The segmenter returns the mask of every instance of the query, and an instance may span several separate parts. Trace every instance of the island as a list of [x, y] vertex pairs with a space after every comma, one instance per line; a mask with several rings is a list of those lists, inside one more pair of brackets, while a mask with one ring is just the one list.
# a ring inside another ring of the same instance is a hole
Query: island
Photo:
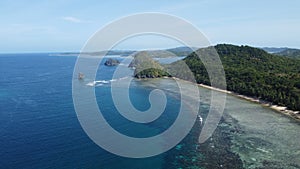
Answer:
[[169, 74], [165, 71], [163, 66], [161, 65], [151, 57], [147, 51], [141, 51], [134, 55], [134, 57], [133, 61], [128, 66], [135, 69], [134, 73], [134, 77], [139, 78], [157, 78], [167, 76], [169, 76]]
[[110, 58], [106, 60], [104, 64], [106, 66], [116, 66], [120, 64], [120, 61], [116, 59], [114, 59]]

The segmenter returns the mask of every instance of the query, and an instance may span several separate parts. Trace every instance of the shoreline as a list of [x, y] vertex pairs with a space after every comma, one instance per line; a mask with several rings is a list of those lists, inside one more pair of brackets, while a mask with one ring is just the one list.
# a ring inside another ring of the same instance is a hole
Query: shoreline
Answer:
[[[279, 106], [280, 105], [275, 105], [270, 102], [266, 101], [253, 97], [251, 97], [243, 95], [230, 91], [213, 87], [208, 85], [200, 84], [196, 83], [196, 85], [204, 88], [220, 92], [228, 94], [235, 97], [249, 101], [255, 103], [257, 103], [272, 110], [276, 112], [287, 116], [292, 118], [297, 121], [300, 122], [300, 111], [295, 111], [287, 109], [287, 107]], [[171, 78], [188, 82], [190, 81], [188, 81], [174, 77], [171, 77]], [[189, 82], [192, 83], [194, 82]]]

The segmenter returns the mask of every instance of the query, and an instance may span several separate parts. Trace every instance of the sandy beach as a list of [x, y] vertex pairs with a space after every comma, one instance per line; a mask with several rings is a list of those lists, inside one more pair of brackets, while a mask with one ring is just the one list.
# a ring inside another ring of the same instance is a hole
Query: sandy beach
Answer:
[[[263, 106], [267, 107], [275, 111], [293, 118], [294, 119], [298, 121], [300, 121], [300, 112], [298, 111], [288, 110], [287, 107], [280, 106], [278, 105], [274, 105], [273, 103], [269, 102], [256, 98], [243, 95], [230, 91], [222, 89], [217, 88], [210, 86], [202, 84], [197, 84], [198, 86], [212, 90], [224, 93], [229, 94], [236, 97], [253, 102], [260, 104]], [[174, 78], [172, 79], [181, 80], [183, 79], [181, 79], [172, 77]], [[187, 80], [182, 80], [185, 81]]]

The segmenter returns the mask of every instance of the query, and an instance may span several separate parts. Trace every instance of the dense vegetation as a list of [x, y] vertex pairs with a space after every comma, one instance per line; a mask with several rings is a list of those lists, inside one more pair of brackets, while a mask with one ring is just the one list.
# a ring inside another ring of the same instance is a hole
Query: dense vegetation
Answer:
[[[223, 65], [225, 72], [227, 85], [227, 89], [244, 95], [256, 97], [279, 105], [286, 106], [290, 109], [295, 110], [300, 110], [300, 60], [283, 57], [270, 54], [260, 49], [247, 46], [224, 45], [226, 44], [214, 46], [219, 55]], [[197, 83], [202, 83], [210, 86], [210, 82], [208, 75], [204, 66], [195, 52], [184, 59], [184, 60], [194, 74], [196, 79]], [[171, 67], [176, 67], [179, 63], [173, 63]]]
[[179, 47], [175, 48], [168, 49], [165, 51], [171, 52], [176, 55], [179, 56], [186, 56], [192, 53], [194, 49], [195, 51], [197, 48], [182, 47]]
[[155, 78], [159, 77], [168, 76], [168, 75], [164, 70], [164, 69], [158, 62], [154, 60], [150, 57], [148, 52], [144, 51], [145, 52], [140, 52], [135, 55], [133, 60], [130, 64], [129, 67], [135, 68], [134, 76], [137, 78]]

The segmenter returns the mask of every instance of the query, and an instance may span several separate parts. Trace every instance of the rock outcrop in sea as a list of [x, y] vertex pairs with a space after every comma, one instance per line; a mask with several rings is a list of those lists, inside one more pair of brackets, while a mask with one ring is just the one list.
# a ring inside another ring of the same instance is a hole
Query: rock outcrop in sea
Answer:
[[116, 59], [109, 58], [109, 60], [108, 58], [104, 64], [106, 66], [116, 66], [120, 64], [120, 61]]

